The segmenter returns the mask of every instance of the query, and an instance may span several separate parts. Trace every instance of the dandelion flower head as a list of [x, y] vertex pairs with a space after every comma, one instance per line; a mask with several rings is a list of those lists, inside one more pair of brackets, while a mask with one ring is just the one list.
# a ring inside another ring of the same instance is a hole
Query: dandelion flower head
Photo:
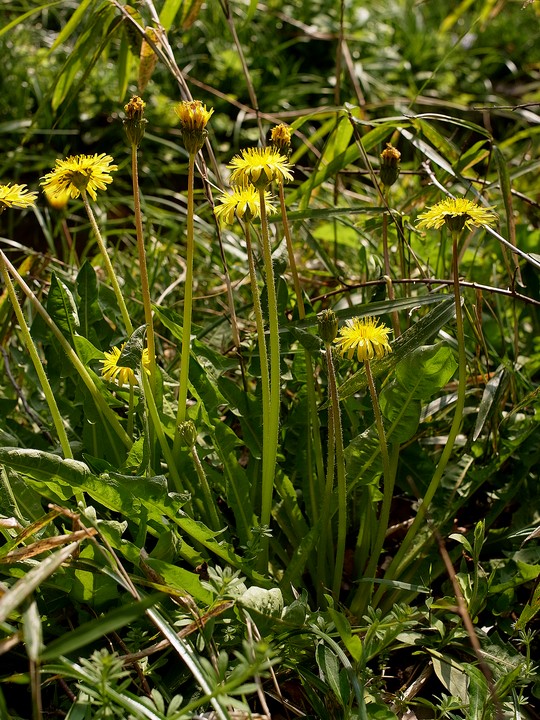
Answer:
[[204, 130], [210, 118], [214, 111], [213, 108], [207, 110], [205, 105], [200, 101], [195, 100], [193, 101], [183, 101], [175, 106], [175, 111], [180, 121], [181, 127], [183, 131], [189, 131]]
[[0, 184], [0, 215], [5, 209], [14, 207], [22, 209], [33, 206], [37, 197], [37, 193], [29, 192], [25, 184], [9, 184]]
[[288, 125], [282, 123], [271, 129], [271, 144], [279, 151], [288, 153], [290, 150], [292, 130]]
[[232, 170], [230, 179], [231, 184], [243, 186], [251, 184], [260, 189], [267, 187], [273, 181], [282, 182], [292, 180], [291, 167], [286, 157], [282, 155], [274, 148], [253, 148], [243, 149], [240, 155], [235, 156], [228, 167]]
[[[245, 187], [234, 186], [231, 193], [224, 193], [218, 198], [219, 204], [213, 209], [217, 219], [224, 224], [233, 224], [235, 220], [235, 216], [242, 220], [250, 221], [260, 216], [260, 194], [254, 186], [249, 185]], [[276, 212], [276, 208], [271, 202], [271, 193], [265, 190], [264, 195], [265, 206], [267, 213], [271, 214]]]
[[363, 318], [354, 318], [348, 321], [346, 325], [340, 329], [339, 335], [334, 341], [342, 355], [351, 360], [356, 355], [359, 361], [369, 360], [375, 357], [380, 358], [392, 351], [388, 337], [391, 331], [386, 325], [380, 324], [376, 318], [369, 317]]
[[461, 230], [465, 225], [470, 231], [474, 226], [493, 225], [496, 220], [496, 214], [492, 212], [493, 207], [481, 207], [476, 203], [470, 200], [463, 198], [446, 198], [430, 208], [425, 212], [418, 216], [418, 228], [439, 228], [446, 223], [450, 230]]
[[[132, 387], [136, 382], [135, 374], [132, 368], [124, 366], [118, 365], [125, 343], [119, 348], [114, 346], [110, 352], [104, 352], [103, 366], [102, 371], [102, 376], [106, 381], [115, 382], [121, 387], [129, 383]], [[149, 368], [150, 360], [148, 348], [144, 348], [142, 356], [142, 365], [148, 375], [150, 371]]]
[[76, 199], [82, 192], [86, 192], [96, 201], [96, 190], [105, 190], [107, 184], [112, 182], [111, 172], [117, 170], [117, 165], [111, 164], [114, 158], [103, 153], [102, 154], [69, 156], [64, 160], [56, 160], [54, 169], [40, 180], [45, 192], [52, 196], [68, 196]]

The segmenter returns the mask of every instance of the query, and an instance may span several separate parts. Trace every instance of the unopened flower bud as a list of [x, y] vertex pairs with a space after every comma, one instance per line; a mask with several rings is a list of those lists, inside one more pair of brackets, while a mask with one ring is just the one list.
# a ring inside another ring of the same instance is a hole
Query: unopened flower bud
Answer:
[[126, 134], [131, 145], [138, 147], [144, 135], [147, 120], [143, 118], [145, 103], [139, 96], [133, 96], [129, 102], [123, 107], [126, 114], [123, 124]]
[[291, 131], [290, 127], [282, 123], [274, 127], [271, 132], [271, 144], [283, 155], [287, 156], [290, 154], [291, 144]]
[[337, 335], [338, 329], [338, 320], [335, 314], [332, 310], [328, 309], [321, 312], [317, 315], [319, 335], [325, 344], [329, 344], [333, 342]]
[[185, 148], [190, 155], [195, 155], [203, 146], [207, 136], [206, 126], [213, 112], [213, 107], [208, 111], [201, 101], [184, 101], [180, 103], [175, 107], [175, 111], [179, 118]]
[[401, 153], [389, 143], [387, 143], [387, 147], [380, 155], [381, 160], [380, 175], [381, 182], [384, 186], [389, 187], [395, 183], [399, 177], [400, 169], [399, 163], [401, 158]]
[[197, 433], [195, 425], [192, 420], [188, 420], [180, 423], [178, 427], [179, 433], [183, 441], [188, 447], [192, 448], [196, 443], [197, 437]]

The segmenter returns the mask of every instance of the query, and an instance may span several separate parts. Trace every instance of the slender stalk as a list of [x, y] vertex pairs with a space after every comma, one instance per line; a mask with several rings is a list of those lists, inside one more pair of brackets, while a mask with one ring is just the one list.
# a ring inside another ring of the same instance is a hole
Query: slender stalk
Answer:
[[[315, 488], [313, 472], [309, 472], [309, 485], [313, 522], [318, 520], [318, 506], [317, 497], [322, 497], [325, 485], [324, 465], [315, 387], [313, 363], [310, 353], [305, 349], [304, 354], [306, 366], [306, 390], [308, 401], [308, 411], [309, 435], [313, 445], [316, 469], [316, 476], [319, 487]], [[306, 316], [305, 307], [297, 268], [289, 222], [288, 221], [283, 183], [279, 183], [278, 188], [281, 214], [289, 261], [296, 296], [299, 320], [303, 320]]]
[[0, 268], [5, 285], [19, 325], [23, 340], [34, 366], [46, 400], [58, 437], [64, 457], [69, 459], [73, 459], [73, 455], [65, 429], [62, 418], [42, 362], [32, 338], [16, 293], [4, 260], [4, 254], [0, 252]]
[[[261, 379], [262, 415], [264, 422], [269, 417], [270, 403], [270, 387], [269, 368], [263, 316], [253, 254], [249, 224], [245, 224], [245, 235], [249, 270], [252, 292], [257, 333], [260, 363]], [[263, 459], [263, 469], [265, 466], [268, 453], [270, 449], [269, 441], [269, 435], [263, 431], [263, 439], [262, 437], [263, 449], [262, 453]]]
[[[395, 300], [395, 294], [391, 276], [391, 271], [389, 255], [388, 240], [388, 211], [383, 211], [383, 224], [382, 228], [383, 234], [383, 252], [385, 272], [385, 277], [388, 290], [388, 296], [390, 300]], [[392, 325], [395, 338], [399, 337], [400, 333], [399, 316], [396, 310], [391, 313], [392, 321]], [[385, 206], [388, 207], [389, 193], [389, 186], [384, 186], [384, 198]]]
[[[0, 256], [14, 278], [27, 296], [32, 302], [36, 310], [41, 316], [54, 335], [89, 391], [91, 396], [102, 415], [106, 418], [118, 437], [128, 450], [132, 447], [132, 442], [119, 421], [117, 416], [97, 389], [92, 377], [64, 336], [35, 295], [3, 253], [0, 250]], [[115, 444], [111, 442], [113, 448], [117, 448]]]
[[174, 453], [179, 452], [181, 444], [178, 428], [179, 424], [185, 421], [186, 416], [191, 336], [193, 293], [194, 234], [194, 174], [195, 154], [190, 152], [188, 167], [187, 210], [187, 223], [186, 274], [184, 300], [182, 343], [178, 401], [176, 424], [177, 428], [174, 439]]
[[98, 225], [88, 200], [87, 194], [85, 190], [81, 190], [81, 196], [98, 244], [108, 276], [113, 288], [122, 316], [126, 331], [130, 336], [133, 331], [133, 326], [126, 306], [125, 301], [103, 239]]
[[141, 282], [141, 291], [145, 317], [147, 336], [147, 343], [149, 358], [150, 385], [155, 393], [156, 373], [155, 340], [153, 322], [153, 316], [151, 304], [151, 299], [144, 241], [138, 177], [138, 158], [137, 147], [135, 143], [131, 144], [132, 176], [135, 225], [136, 227], [137, 245]]
[[173, 453], [166, 438], [155, 402], [149, 386], [149, 379], [143, 370], [141, 373], [143, 387], [145, 391], [144, 396], [149, 415], [156, 433], [157, 438], [171, 477], [173, 481], [176, 492], [180, 493], [184, 491], [184, 487], [177, 469], [177, 463], [175, 462]]
[[209, 527], [213, 530], [218, 531], [221, 525], [218, 510], [202, 464], [195, 445], [191, 446], [191, 452], [193, 461], [201, 489], [203, 494], [204, 502], [209, 519]]
[[[371, 556], [365, 574], [368, 578], [374, 577], [385, 536], [395, 480], [395, 466], [393, 473], [389, 455], [385, 431], [376, 389], [369, 360], [365, 359], [364, 364], [368, 387], [370, 393], [379, 440], [383, 469], [383, 501], [378, 522], [377, 536], [371, 550]], [[386, 524], [383, 523], [386, 516]]]
[[[276, 291], [272, 260], [272, 253], [265, 202], [264, 189], [259, 189], [260, 199], [260, 213], [262, 241], [266, 280], [266, 286], [268, 299], [270, 375], [270, 405], [265, 433], [268, 437], [267, 455], [263, 459], [261, 518], [261, 525], [269, 525], [270, 523], [278, 440], [281, 384], [280, 363], [279, 328]], [[267, 556], [268, 548], [268, 539], [266, 536], [264, 540], [266, 552], [262, 554]]]
[[[404, 565], [409, 551], [432, 500], [438, 488], [453, 450], [455, 441], [461, 426], [465, 401], [466, 379], [466, 362], [465, 343], [459, 279], [458, 256], [458, 246], [459, 232], [453, 230], [452, 235], [453, 284], [456, 315], [456, 336], [458, 348], [458, 391], [455, 411], [452, 423], [445, 445], [431, 481], [419, 507], [417, 514], [392, 562], [385, 573], [385, 579], [392, 580], [397, 576]], [[373, 605], [377, 606], [385, 590], [381, 585], [375, 596]]]
[[326, 355], [330, 401], [332, 409], [334, 444], [335, 448], [335, 462], [337, 478], [338, 512], [338, 529], [333, 582], [332, 587], [334, 598], [338, 600], [342, 580], [344, 563], [347, 525], [345, 461], [341, 418], [337, 385], [331, 346], [330, 342], [325, 342]]
[[330, 573], [327, 567], [327, 559], [330, 555], [328, 545], [328, 537], [332, 514], [329, 510], [331, 506], [332, 494], [335, 476], [335, 434], [334, 411], [333, 403], [330, 403], [328, 410], [328, 452], [326, 472], [326, 479], [324, 491], [322, 498], [320, 518], [321, 526], [318, 548], [317, 575], [317, 592], [319, 605], [322, 605], [324, 589], [329, 586], [330, 580]]

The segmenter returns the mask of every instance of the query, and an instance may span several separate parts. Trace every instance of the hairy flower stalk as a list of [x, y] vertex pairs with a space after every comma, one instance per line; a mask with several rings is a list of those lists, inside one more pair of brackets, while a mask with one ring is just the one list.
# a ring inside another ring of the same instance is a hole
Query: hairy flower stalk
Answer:
[[[496, 218], [491, 208], [482, 208], [472, 201], [462, 198], [447, 198], [418, 216], [418, 228], [439, 228], [446, 225], [452, 235], [452, 254], [453, 284], [456, 318], [456, 337], [458, 348], [458, 389], [453, 421], [443, 450], [433, 476], [420, 505], [417, 514], [402, 543], [385, 574], [385, 579], [392, 580], [399, 571], [401, 565], [412, 545], [442, 479], [445, 470], [454, 448], [454, 444], [462, 424], [467, 376], [464, 329], [459, 278], [459, 237], [464, 227], [470, 228], [493, 224]], [[376, 605], [384, 591], [382, 586], [373, 598]]]
[[149, 283], [143, 231], [138, 174], [138, 149], [143, 138], [147, 121], [143, 116], [145, 104], [141, 98], [135, 95], [124, 107], [126, 116], [123, 122], [125, 131], [131, 148], [132, 181], [138, 258], [141, 281], [141, 292], [145, 317], [149, 364], [150, 382], [153, 392], [155, 392], [156, 374], [156, 361], [155, 340]]
[[[268, 355], [265, 334], [264, 321], [256, 272], [250, 229], [250, 224], [253, 219], [260, 217], [261, 207], [261, 196], [253, 186], [249, 185], [245, 187], [234, 187], [232, 193], [226, 193], [221, 196], [220, 202], [215, 208], [215, 215], [222, 222], [230, 224], [234, 222], [235, 217], [245, 221], [244, 228], [249, 271], [257, 333], [261, 379], [262, 417], [268, 419], [270, 411], [270, 384]], [[276, 213], [275, 207], [271, 202], [271, 196], [269, 192], [264, 192], [264, 202], [268, 213]], [[268, 435], [263, 432], [263, 469], [268, 456]]]
[[184, 144], [189, 156], [188, 163], [188, 175], [186, 233], [186, 275], [184, 299], [183, 328], [177, 415], [176, 420], [176, 430], [174, 440], [174, 450], [175, 454], [180, 450], [181, 440], [178, 428], [186, 419], [190, 353], [193, 297], [194, 232], [194, 172], [196, 155], [201, 149], [207, 137], [206, 126], [214, 110], [209, 110], [199, 101], [183, 101], [176, 106], [175, 110], [179, 118]]
[[94, 201], [97, 199], [96, 190], [106, 190], [106, 185], [112, 182], [111, 172], [117, 170], [117, 166], [112, 164], [112, 157], [104, 154], [84, 155], [70, 156], [64, 160], [56, 160], [54, 169], [43, 177], [41, 183], [45, 192], [51, 197], [69, 198], [76, 198], [81, 197], [94, 232], [102, 258], [120, 309], [127, 334], [133, 333], [133, 327], [120, 286], [95, 217], [88, 200], [88, 194]]
[[[242, 186], [252, 185], [258, 190], [261, 226], [261, 234], [268, 300], [269, 340], [270, 407], [263, 437], [263, 465], [261, 511], [260, 521], [262, 526], [270, 525], [278, 442], [281, 389], [279, 331], [276, 290], [272, 259], [272, 251], [268, 223], [265, 194], [266, 188], [273, 182], [281, 183], [293, 179], [287, 158], [279, 154], [275, 149], [263, 148], [242, 150], [240, 156], [236, 156], [230, 163], [231, 173], [231, 183]], [[268, 538], [265, 536], [263, 552], [261, 556], [261, 568], [266, 564], [268, 553]]]
[[329, 401], [328, 418], [328, 451], [325, 488], [321, 498], [320, 516], [321, 520], [321, 528], [318, 552], [317, 573], [319, 580], [318, 593], [319, 601], [322, 601], [323, 590], [329, 576], [326, 570], [327, 562], [331, 549], [328, 540], [331, 515], [329, 511], [334, 485], [335, 475], [337, 474], [338, 522], [338, 533], [333, 568], [332, 590], [336, 601], [339, 597], [343, 572], [345, 552], [347, 522], [345, 461], [340, 407], [332, 348], [338, 329], [338, 321], [334, 312], [329, 309], [318, 314], [318, 326], [319, 334], [324, 344], [327, 369]]
[[[394, 289], [391, 277], [390, 262], [388, 244], [388, 227], [390, 187], [397, 181], [400, 171], [400, 165], [401, 153], [388, 142], [387, 146], [380, 156], [381, 161], [380, 174], [380, 178], [383, 188], [384, 204], [387, 209], [383, 213], [383, 254], [386, 279], [389, 299], [394, 301], [395, 297]], [[399, 318], [398, 314], [395, 310], [392, 314], [392, 324], [395, 338], [400, 334]]]
[[[308, 401], [308, 435], [307, 439], [309, 444], [307, 455], [307, 473], [313, 522], [317, 521], [319, 510], [319, 498], [324, 494], [325, 479], [322, 444], [315, 386], [313, 365], [311, 356], [308, 350], [304, 348], [304, 357], [306, 365], [306, 393]], [[287, 215], [284, 187], [283, 183], [278, 183], [278, 190], [280, 209], [290, 268], [293, 280], [299, 319], [303, 320], [306, 316], [303, 296], [299, 278], [291, 233]], [[291, 150], [291, 128], [284, 124], [279, 124], [271, 130], [271, 145], [284, 156], [289, 157]], [[315, 470], [312, 466], [313, 455], [315, 459]], [[313, 453], [309, 450], [313, 447]]]
[[203, 466], [197, 451], [197, 433], [194, 423], [190, 420], [183, 422], [179, 428], [179, 432], [183, 440], [190, 450], [200, 487], [202, 491], [203, 502], [208, 518], [208, 525], [213, 531], [218, 531], [221, 525], [219, 517], [219, 513]]
[[367, 577], [372, 577], [376, 569], [385, 534], [393, 491], [395, 478], [391, 468], [385, 431], [376, 389], [371, 368], [370, 361], [375, 358], [381, 358], [392, 351], [388, 337], [391, 331], [383, 324], [379, 324], [378, 320], [371, 317], [355, 318], [347, 323], [340, 331], [340, 337], [336, 338], [335, 342], [342, 354], [350, 359], [356, 355], [358, 360], [363, 362], [370, 394], [379, 441], [383, 468], [384, 487], [383, 492], [383, 502], [379, 519], [379, 529], [371, 555], [370, 562], [366, 571]]

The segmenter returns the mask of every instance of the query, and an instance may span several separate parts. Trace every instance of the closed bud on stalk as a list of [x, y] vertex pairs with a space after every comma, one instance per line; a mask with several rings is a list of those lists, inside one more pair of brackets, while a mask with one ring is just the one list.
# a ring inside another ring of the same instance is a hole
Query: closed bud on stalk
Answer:
[[280, 154], [288, 156], [291, 150], [291, 131], [290, 127], [282, 123], [273, 128], [271, 132], [271, 143], [280, 153]]
[[123, 121], [124, 128], [129, 141], [132, 146], [139, 147], [145, 132], [145, 127], [147, 120], [143, 117], [145, 105], [144, 101], [138, 96], [133, 96], [129, 102], [123, 107], [126, 115]]
[[337, 335], [338, 329], [338, 320], [334, 312], [330, 309], [321, 312], [317, 315], [319, 335], [325, 344], [329, 344], [333, 342]]
[[399, 177], [401, 153], [388, 142], [387, 146], [380, 156], [381, 160], [380, 175], [381, 182], [384, 186], [389, 187], [395, 183]]
[[180, 436], [186, 445], [191, 448], [196, 444], [197, 434], [196, 428], [194, 423], [190, 420], [179, 423], [178, 427]]

